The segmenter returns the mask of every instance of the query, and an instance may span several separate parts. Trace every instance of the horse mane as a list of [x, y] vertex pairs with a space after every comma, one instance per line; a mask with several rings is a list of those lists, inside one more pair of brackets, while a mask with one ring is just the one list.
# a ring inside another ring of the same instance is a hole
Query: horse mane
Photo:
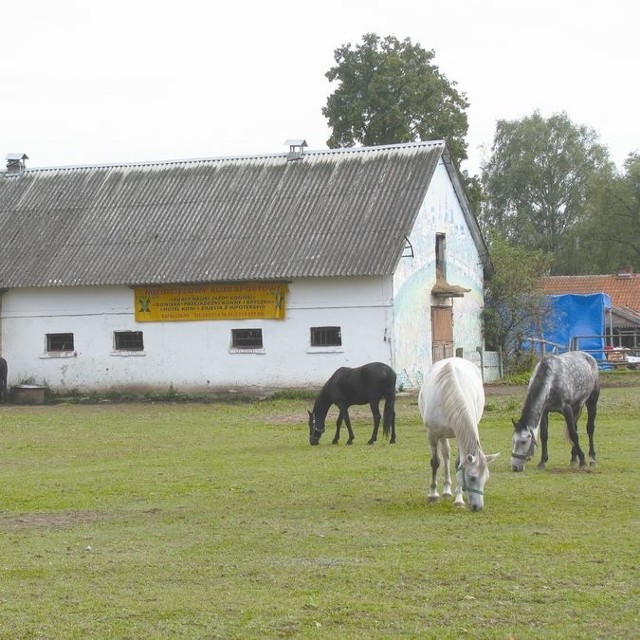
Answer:
[[559, 411], [563, 402], [568, 402], [573, 405], [582, 405], [593, 391], [599, 389], [599, 381], [596, 362], [590, 355], [579, 351], [565, 352], [560, 355], [546, 355], [537, 364], [529, 383], [523, 408], [519, 419], [515, 426], [517, 431], [521, 431], [527, 428], [537, 428], [544, 410]]
[[[520, 418], [516, 424], [516, 430], [521, 431], [530, 426], [535, 428], [539, 422], [544, 407], [544, 403], [548, 395], [553, 374], [550, 357], [543, 357], [536, 366], [532, 377], [529, 383], [525, 400]], [[536, 424], [530, 425], [528, 423], [532, 416], [534, 416]]]
[[337, 379], [346, 372], [351, 371], [351, 369], [347, 367], [341, 367], [336, 370], [333, 373], [320, 389], [313, 406], [313, 413], [322, 420], [324, 420], [331, 406], [335, 402], [334, 393]]
[[448, 415], [455, 426], [454, 431], [459, 444], [459, 448], [463, 450], [465, 454], [477, 455], [482, 453], [477, 426], [483, 412], [478, 413], [473, 397], [461, 382], [458, 370], [451, 366], [444, 366], [437, 373], [435, 379], [435, 385], [441, 395], [444, 411]]
[[333, 375], [321, 388], [315, 400], [313, 407], [313, 413], [322, 419], [326, 417], [332, 402], [329, 392], [329, 385], [333, 379]]

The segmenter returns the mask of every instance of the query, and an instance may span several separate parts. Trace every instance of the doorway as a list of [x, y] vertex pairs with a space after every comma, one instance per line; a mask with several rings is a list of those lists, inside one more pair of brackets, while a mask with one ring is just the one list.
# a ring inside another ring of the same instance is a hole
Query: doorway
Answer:
[[453, 338], [453, 312], [452, 307], [431, 307], [432, 348], [432, 363], [453, 356], [454, 347]]

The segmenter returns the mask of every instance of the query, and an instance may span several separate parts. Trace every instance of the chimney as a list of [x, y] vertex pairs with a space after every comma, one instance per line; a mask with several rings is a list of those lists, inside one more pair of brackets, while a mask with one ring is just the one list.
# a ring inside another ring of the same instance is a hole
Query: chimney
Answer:
[[26, 169], [25, 161], [29, 157], [24, 153], [11, 153], [6, 156], [7, 165], [6, 163], [6, 175], [13, 176], [17, 175], [21, 175]]
[[303, 155], [304, 148], [308, 146], [306, 140], [302, 139], [292, 139], [284, 142], [289, 146], [289, 152], [287, 156], [287, 161], [292, 161], [301, 159]]

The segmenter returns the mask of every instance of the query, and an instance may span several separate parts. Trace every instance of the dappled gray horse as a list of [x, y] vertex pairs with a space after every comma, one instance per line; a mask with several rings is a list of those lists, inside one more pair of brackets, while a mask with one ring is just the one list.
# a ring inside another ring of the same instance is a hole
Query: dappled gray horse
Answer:
[[589, 439], [589, 453], [591, 465], [595, 465], [594, 435], [597, 406], [600, 390], [597, 362], [591, 355], [577, 350], [559, 355], [548, 355], [543, 357], [534, 369], [529, 385], [522, 413], [518, 421], [513, 421], [515, 431], [512, 440], [511, 466], [513, 471], [524, 471], [525, 462], [532, 458], [539, 438], [542, 446], [539, 468], [544, 468], [548, 459], [547, 443], [548, 439], [548, 412], [559, 412], [565, 417], [567, 434], [572, 444], [571, 464], [586, 467], [585, 456], [579, 444], [577, 424], [583, 405], [587, 407], [587, 432]]

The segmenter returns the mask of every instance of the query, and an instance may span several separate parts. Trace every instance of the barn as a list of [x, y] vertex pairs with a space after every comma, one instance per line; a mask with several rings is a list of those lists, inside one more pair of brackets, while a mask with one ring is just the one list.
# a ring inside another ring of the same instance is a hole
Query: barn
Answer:
[[0, 178], [0, 236], [4, 240], [0, 270], [0, 351], [9, 363], [9, 384], [38, 384], [60, 392], [175, 390], [187, 392], [319, 386], [336, 368], [380, 360], [397, 370], [399, 388], [416, 387], [433, 361], [455, 353], [473, 357], [484, 347], [481, 318], [484, 280], [491, 268], [486, 246], [466, 196], [459, 172], [444, 141], [332, 150], [309, 151], [305, 140], [291, 140], [282, 152], [251, 156], [54, 168], [30, 168], [26, 154], [10, 154]]

